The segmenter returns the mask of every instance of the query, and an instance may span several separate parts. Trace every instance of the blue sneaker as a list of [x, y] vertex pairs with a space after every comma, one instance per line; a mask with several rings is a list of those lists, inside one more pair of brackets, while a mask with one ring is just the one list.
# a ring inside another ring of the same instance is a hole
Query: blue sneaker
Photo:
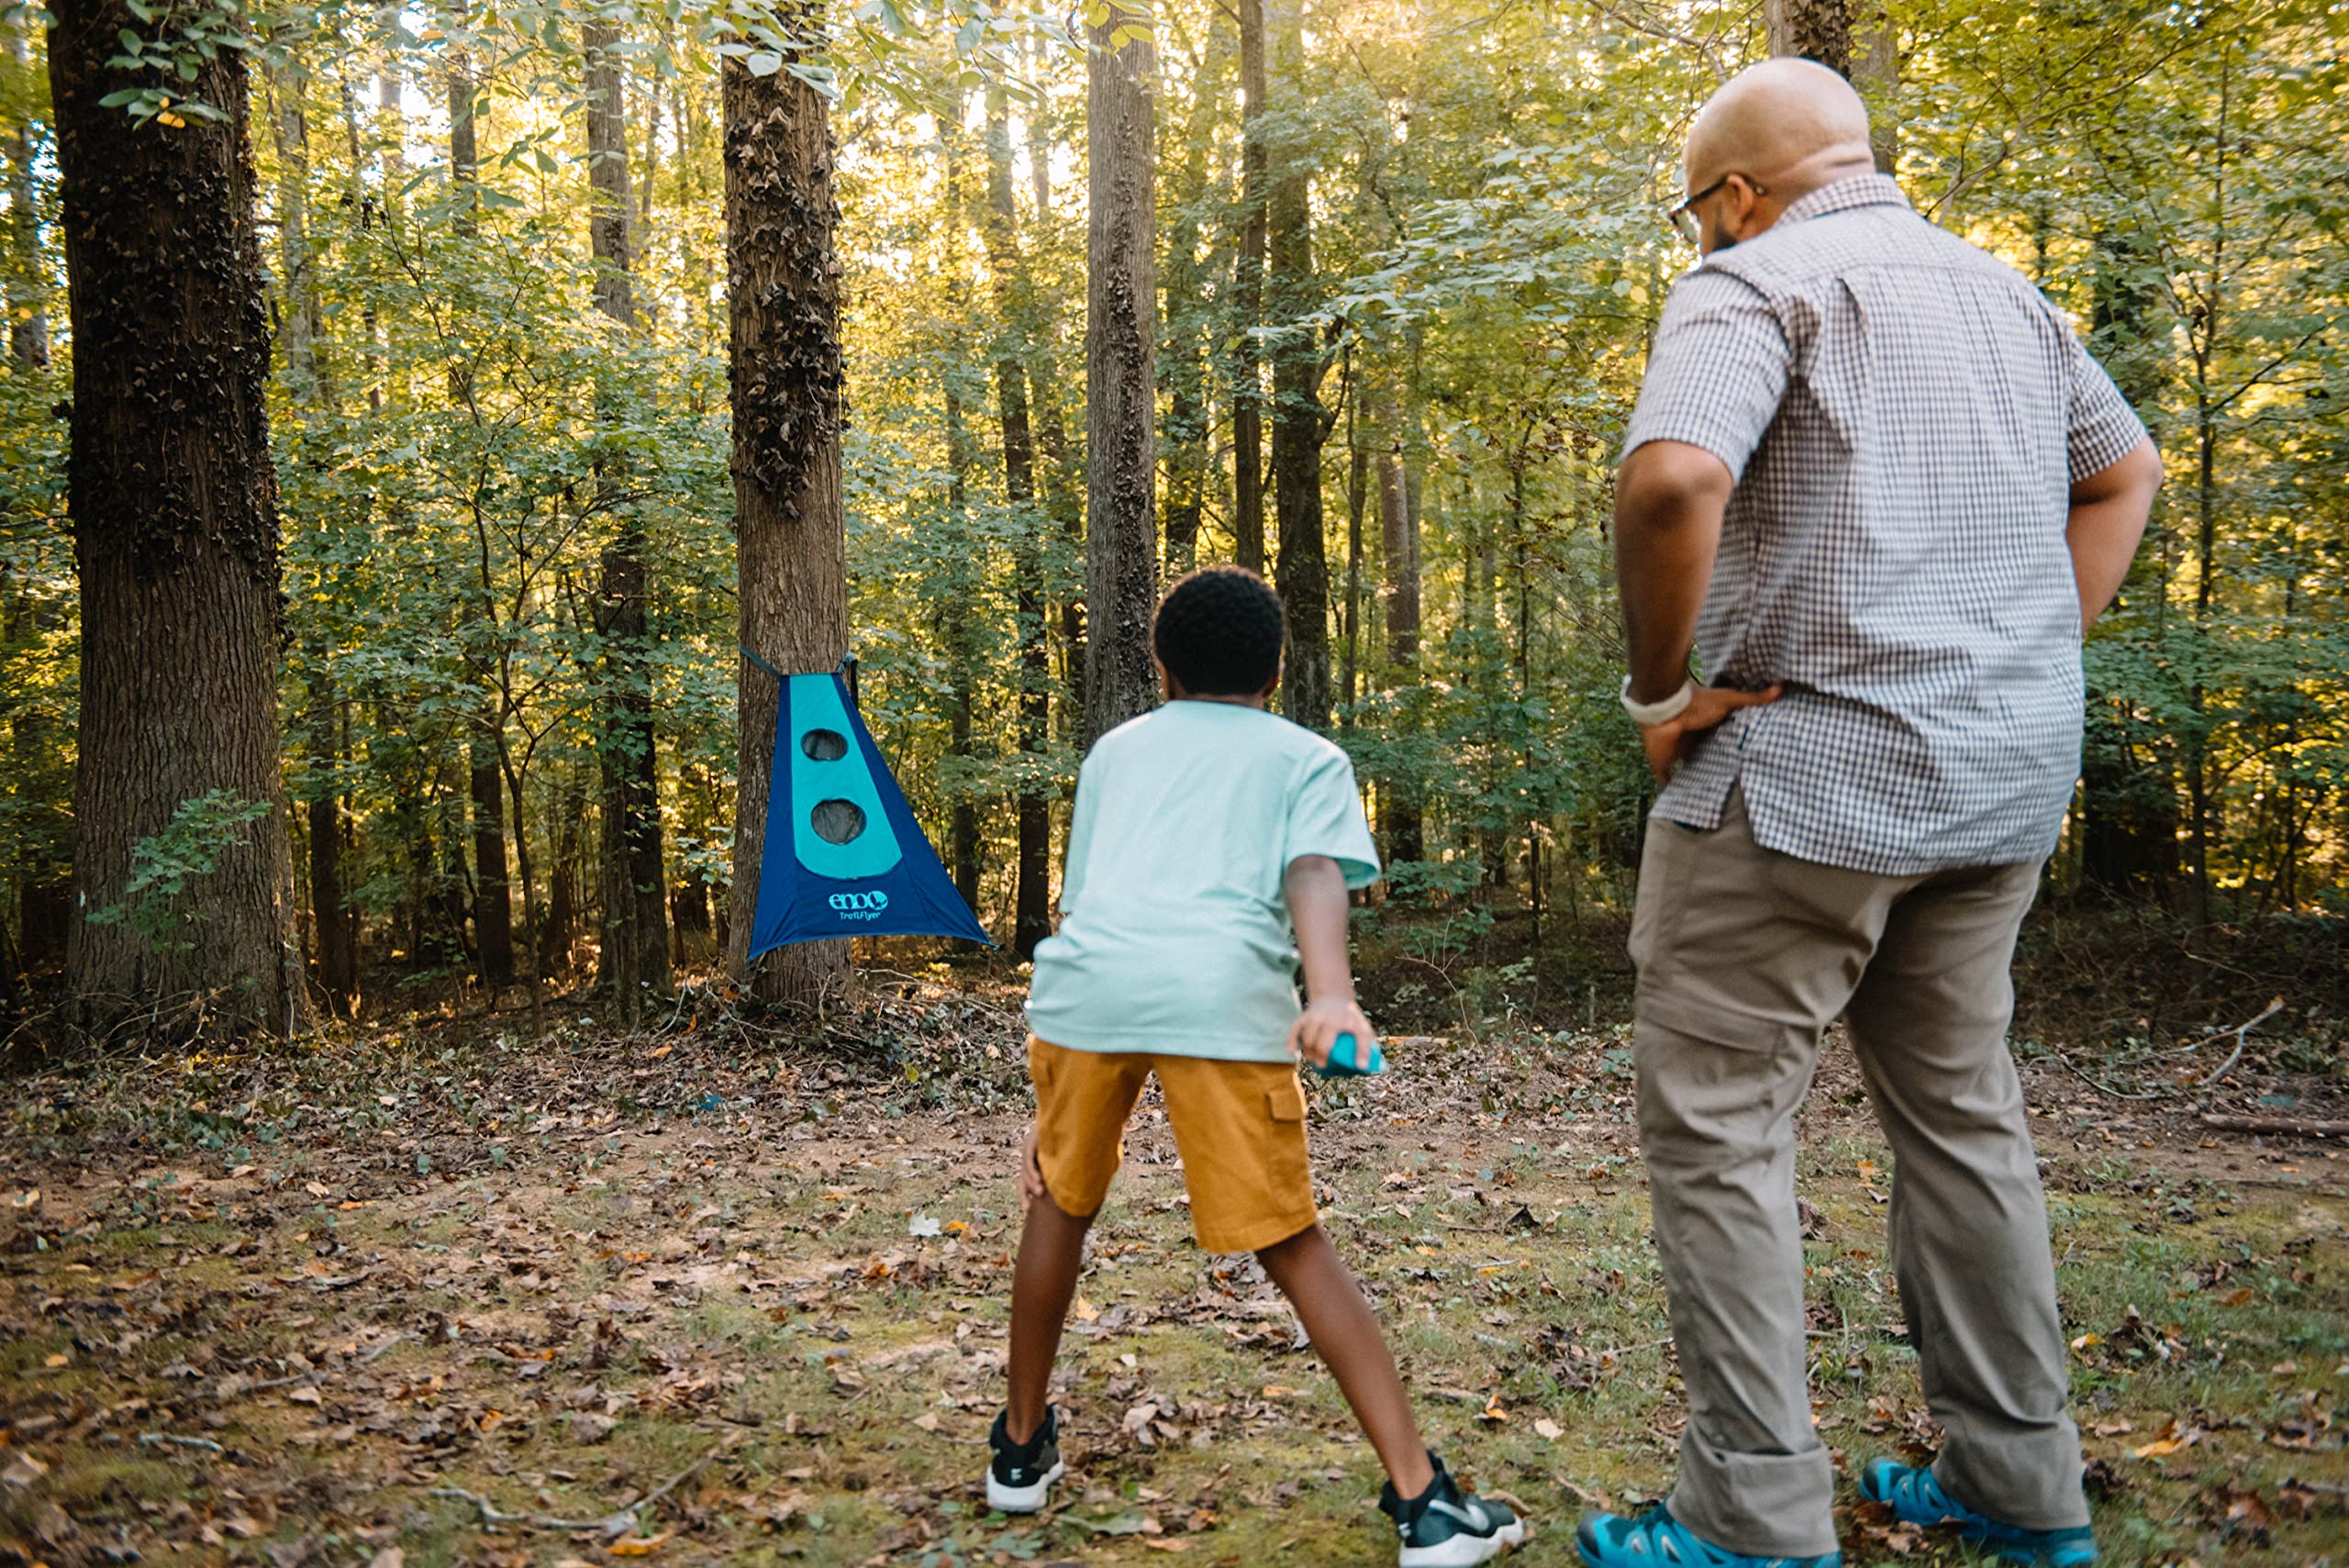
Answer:
[[1577, 1529], [1576, 1547], [1586, 1568], [1656, 1568], [1662, 1564], [1675, 1564], [1685, 1568], [1842, 1568], [1841, 1551], [1813, 1557], [1765, 1558], [1735, 1553], [1705, 1541], [1675, 1518], [1661, 1503], [1636, 1520], [1609, 1513], [1586, 1518]]
[[1921, 1527], [1954, 1527], [1961, 1538], [1991, 1550], [2004, 1562], [2032, 1568], [2077, 1568], [2097, 1562], [2099, 1553], [2089, 1527], [2033, 1530], [1984, 1517], [1949, 1496], [1932, 1470], [1879, 1459], [1865, 1468], [1861, 1480], [1861, 1494], [1869, 1500], [1888, 1506], [1900, 1520]]

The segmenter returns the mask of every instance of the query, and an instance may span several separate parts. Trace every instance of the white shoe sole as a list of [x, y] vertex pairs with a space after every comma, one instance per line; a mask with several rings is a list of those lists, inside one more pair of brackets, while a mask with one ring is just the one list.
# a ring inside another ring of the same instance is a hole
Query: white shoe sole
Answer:
[[[1064, 1465], [1057, 1463], [1040, 1480], [1028, 1487], [1013, 1487], [998, 1483], [990, 1471], [986, 1483], [987, 1501], [992, 1509], [1008, 1514], [1030, 1514], [1040, 1511], [1046, 1502], [1051, 1486], [1064, 1475]], [[1482, 1558], [1459, 1560], [1464, 1562], [1480, 1562]]]
[[1522, 1543], [1525, 1538], [1524, 1521], [1516, 1519], [1489, 1537], [1457, 1535], [1437, 1546], [1420, 1548], [1404, 1547], [1399, 1550], [1398, 1568], [1473, 1568]]

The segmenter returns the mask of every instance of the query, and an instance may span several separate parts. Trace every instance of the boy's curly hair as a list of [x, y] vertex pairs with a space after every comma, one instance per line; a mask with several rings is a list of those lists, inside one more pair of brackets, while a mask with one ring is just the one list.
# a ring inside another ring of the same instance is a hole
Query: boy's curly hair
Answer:
[[1200, 696], [1252, 695], [1265, 690], [1278, 674], [1285, 635], [1282, 604], [1274, 590], [1257, 573], [1237, 566], [1214, 566], [1195, 571], [1174, 583], [1158, 606], [1152, 630], [1152, 651], [1185, 693]]

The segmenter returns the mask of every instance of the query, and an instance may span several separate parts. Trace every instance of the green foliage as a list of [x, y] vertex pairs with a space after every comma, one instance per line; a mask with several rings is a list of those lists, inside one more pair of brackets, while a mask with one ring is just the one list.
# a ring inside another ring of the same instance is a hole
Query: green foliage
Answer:
[[[668, 883], [685, 911], [730, 879], [736, 646], [718, 66], [796, 73], [832, 96], [842, 244], [850, 595], [866, 716], [933, 837], [974, 833], [982, 916], [1008, 929], [1017, 797], [1041, 790], [1060, 829], [1077, 762], [1084, 473], [1084, 63], [1065, 28], [970, 0], [865, 0], [809, 14], [753, 0], [362, 8], [144, 0], [123, 46], [127, 112], [188, 115], [186, 63], [244, 51], [279, 358], [272, 412], [284, 528], [284, 703], [288, 795], [330, 809], [369, 958], [428, 975], [463, 966], [474, 939], [473, 773], [495, 769], [518, 895], [521, 851], [556, 971], [596, 928], [601, 761], [617, 751], [604, 556], [632, 536], [651, 567], [645, 643]], [[1161, 505], [1196, 506], [1200, 562], [1233, 557], [1240, 349], [1313, 335], [1330, 353], [1323, 476], [1337, 727], [1384, 831], [1418, 812], [1421, 840], [1382, 895], [1431, 911], [1412, 957], [1448, 970], [1518, 910], [1620, 904], [1653, 790], [1613, 697], [1621, 657], [1610, 570], [1611, 461], [1671, 280], [1695, 260], [1662, 222], [1693, 106], [1763, 45], [1750, 6], [1485, 13], [1434, 0], [1408, 15], [1353, 3], [1314, 7], [1303, 59], [1281, 69], [1259, 122], [1271, 170], [1309, 179], [1313, 277], [1257, 320], [1241, 307], [1242, 145], [1233, 16], [1204, 4], [1118, 8], [1158, 47]], [[2055, 880], [2226, 920], [2349, 901], [2349, 202], [2335, 168], [2349, 105], [2332, 12], [2311, 0], [2259, 10], [1903, 0], [1898, 85], [1876, 94], [1920, 211], [2013, 261], [2073, 313], [2164, 444], [2171, 478], [2137, 572], [2089, 646], [2087, 778]], [[70, 845], [77, 611], [61, 498], [72, 350], [38, 37], [23, 71], [0, 61], [0, 116], [28, 137], [32, 223], [10, 226], [9, 312], [47, 308], [58, 361], [0, 371], [0, 869], [17, 894], [61, 882]], [[617, 27], [631, 193], [632, 328], [594, 308], [580, 25]], [[1012, 498], [996, 374], [1007, 358], [1024, 371], [1035, 494]], [[1008, 250], [989, 239], [988, 93], [1000, 91], [1013, 154]], [[1393, 462], [1419, 535], [1416, 559], [1388, 561], [1381, 468]], [[445, 140], [452, 80], [469, 83], [479, 167], [462, 179]], [[1416, 649], [1397, 647], [1396, 579], [1418, 587]]]
[[195, 884], [217, 871], [221, 854], [245, 842], [244, 829], [272, 810], [268, 802], [241, 799], [229, 791], [215, 790], [182, 802], [162, 831], [138, 840], [132, 848], [131, 869], [122, 902], [89, 912], [88, 920], [100, 925], [124, 925], [150, 940], [158, 951], [184, 950], [191, 944], [177, 935], [199, 922], [202, 911], [186, 898]]

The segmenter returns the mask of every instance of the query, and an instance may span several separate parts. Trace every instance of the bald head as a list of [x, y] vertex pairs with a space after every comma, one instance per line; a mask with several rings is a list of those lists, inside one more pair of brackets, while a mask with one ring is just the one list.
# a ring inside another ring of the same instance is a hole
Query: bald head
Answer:
[[1840, 74], [1817, 62], [1787, 57], [1759, 62], [1733, 78], [1707, 102], [1692, 127], [1684, 158], [1687, 191], [1700, 192], [1731, 172], [1743, 174], [1787, 202], [1832, 181], [1873, 169], [1866, 110], [1855, 90]]

